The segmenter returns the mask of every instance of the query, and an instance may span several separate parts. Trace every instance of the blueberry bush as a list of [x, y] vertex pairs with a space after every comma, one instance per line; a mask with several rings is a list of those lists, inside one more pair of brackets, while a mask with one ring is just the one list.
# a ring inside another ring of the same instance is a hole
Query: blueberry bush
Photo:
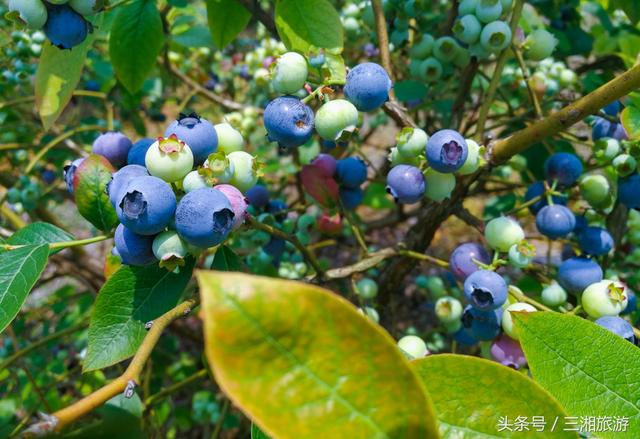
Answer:
[[640, 2], [629, 0], [5, 0], [0, 9], [0, 437], [141, 438], [353, 438], [640, 437], [640, 314], [635, 293], [640, 287]]

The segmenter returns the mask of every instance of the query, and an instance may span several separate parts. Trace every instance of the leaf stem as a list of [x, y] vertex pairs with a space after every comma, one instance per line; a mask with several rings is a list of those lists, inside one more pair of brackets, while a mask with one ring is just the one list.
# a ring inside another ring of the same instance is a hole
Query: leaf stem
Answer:
[[[103, 241], [112, 237], [109, 235], [101, 235], [93, 237], [79, 240], [64, 241], [49, 243], [49, 248], [50, 250], [67, 248], [86, 245], [94, 243]], [[12, 245], [10, 244], [0, 244], [0, 248], [6, 250], [15, 250], [24, 247], [29, 244]]]

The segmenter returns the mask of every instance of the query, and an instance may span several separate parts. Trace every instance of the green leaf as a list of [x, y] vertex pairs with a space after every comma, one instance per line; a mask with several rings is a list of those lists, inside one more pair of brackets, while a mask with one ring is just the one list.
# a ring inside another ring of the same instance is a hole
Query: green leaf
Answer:
[[233, 401], [268, 435], [279, 439], [313, 437], [431, 438], [437, 436], [434, 411], [426, 391], [391, 337], [380, 327], [358, 313], [350, 303], [326, 290], [309, 284], [237, 273], [199, 271], [197, 275], [202, 303], [205, 329], [205, 351], [217, 383]]
[[325, 54], [325, 63], [326, 67], [325, 70], [325, 74], [327, 78], [327, 82], [334, 84], [346, 84], [346, 66], [344, 60], [341, 55], [327, 52]]
[[173, 34], [171, 39], [175, 42], [185, 47], [191, 48], [204, 47], [211, 47], [213, 44], [213, 40], [207, 27], [198, 25], [189, 28], [185, 31], [178, 34]]
[[228, 247], [226, 245], [222, 245], [216, 252], [212, 264], [211, 268], [218, 271], [239, 271], [242, 266], [240, 258]]
[[265, 433], [261, 431], [259, 427], [256, 424], [252, 423], [251, 426], [251, 439], [271, 439]]
[[[67, 232], [49, 223], [41, 222], [35, 222], [17, 231], [8, 239], [8, 243], [14, 245], [24, 245], [47, 244], [74, 240], [73, 236]], [[50, 250], [50, 254], [53, 254], [62, 250], [63, 249], [55, 249]]]
[[[589, 416], [628, 417], [628, 427], [625, 437], [640, 437], [640, 349], [622, 338], [591, 322], [575, 316], [548, 312], [514, 313], [519, 338], [528, 361], [533, 378], [549, 391], [567, 410], [573, 416]], [[599, 437], [621, 437], [619, 433], [608, 431], [598, 432]]]
[[106, 190], [106, 186], [111, 179], [112, 173], [114, 169], [107, 159], [100, 155], [92, 154], [83, 161], [76, 171], [74, 177], [75, 199], [78, 212], [98, 229], [105, 231], [111, 230], [118, 222], [115, 210], [109, 200]]
[[188, 259], [185, 266], [180, 268], [180, 273], [172, 273], [154, 264], [141, 267], [123, 266], [109, 278], [100, 291], [95, 303], [89, 326], [87, 355], [84, 364], [84, 371], [96, 370], [119, 362], [133, 355], [140, 345], [146, 334], [145, 324], [162, 315], [177, 304], [191, 276], [194, 263], [193, 259]]
[[627, 106], [621, 113], [621, 122], [627, 133], [630, 139], [635, 140], [640, 139], [640, 109], [636, 107], [632, 106]]
[[13, 250], [0, 253], [0, 332], [5, 329], [18, 313], [28, 294], [42, 273], [47, 263], [49, 251], [47, 244], [42, 245], [29, 245]]
[[215, 44], [219, 49], [223, 49], [236, 38], [237, 35], [245, 29], [251, 18], [251, 13], [246, 9], [236, 0], [206, 0], [208, 25], [211, 36]]
[[49, 129], [56, 121], [70, 100], [79, 82], [88, 51], [93, 41], [93, 36], [89, 35], [83, 43], [71, 50], [62, 50], [52, 45], [49, 41], [45, 41], [39, 61], [35, 81], [35, 87], [36, 107], [45, 130]]
[[118, 8], [112, 27], [109, 42], [109, 52], [117, 77], [129, 92], [133, 94], [139, 91], [156, 63], [156, 59], [160, 52], [164, 43], [164, 35], [161, 17], [154, 0], [136, 0]]
[[391, 209], [395, 207], [394, 202], [390, 199], [389, 195], [386, 191], [386, 185], [383, 183], [373, 182], [366, 188], [363, 200], [363, 204], [367, 206], [371, 207], [375, 209]]
[[411, 80], [402, 80], [404, 81], [399, 81], [394, 84], [394, 89], [398, 100], [404, 102], [418, 100], [422, 99], [426, 96], [427, 92], [427, 88], [425, 84], [419, 81]]
[[530, 421], [532, 416], [543, 416], [548, 424], [544, 432], [551, 434], [551, 425], [557, 417], [558, 423], [553, 438], [578, 438], [575, 433], [561, 431], [565, 428], [562, 423], [567, 414], [559, 403], [539, 385], [521, 373], [492, 361], [463, 355], [440, 354], [413, 361], [412, 365], [427, 387], [432, 398], [438, 417], [441, 436], [447, 438], [475, 438], [532, 437], [540, 437], [541, 433], [533, 429], [516, 433], [498, 428], [500, 418], [506, 418], [507, 423], [511, 423], [519, 416], [526, 416]]
[[328, 0], [280, 0], [276, 3], [275, 14], [275, 22], [278, 33], [286, 47], [290, 50], [306, 53], [310, 47], [340, 50], [343, 46], [343, 29], [338, 12]]

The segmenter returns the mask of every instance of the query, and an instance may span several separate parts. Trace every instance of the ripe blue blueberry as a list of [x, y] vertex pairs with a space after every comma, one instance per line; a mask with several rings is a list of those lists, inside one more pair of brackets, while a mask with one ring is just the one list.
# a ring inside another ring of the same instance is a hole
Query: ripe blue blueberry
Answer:
[[64, 177], [67, 189], [70, 194], [74, 194], [74, 187], [73, 183], [76, 170], [81, 164], [84, 160], [84, 158], [75, 159], [71, 164], [64, 167]]
[[128, 153], [127, 160], [128, 165], [136, 165], [145, 166], [145, 159], [146, 153], [149, 148], [156, 140], [151, 138], [143, 138], [134, 143]]
[[176, 197], [170, 186], [164, 181], [156, 177], [150, 176], [142, 176], [131, 179], [125, 188], [120, 191], [120, 196], [116, 206], [116, 213], [121, 223], [135, 233], [143, 235], [154, 235], [165, 229], [172, 219], [176, 209]]
[[123, 134], [118, 132], [108, 132], [101, 135], [93, 142], [92, 151], [94, 153], [104, 156], [114, 167], [119, 168], [125, 165], [127, 161], [128, 154], [132, 146], [131, 140]]
[[335, 176], [338, 183], [343, 186], [349, 188], [357, 188], [366, 181], [367, 175], [367, 167], [362, 159], [355, 157], [348, 157], [344, 159], [338, 160], [336, 167], [336, 172]]
[[578, 241], [581, 249], [584, 253], [595, 256], [603, 255], [608, 253], [614, 248], [614, 243], [613, 238], [606, 228], [599, 227], [595, 227], [587, 227], [580, 231], [578, 235]]
[[107, 193], [111, 202], [114, 207], [116, 206], [121, 197], [121, 192], [133, 178], [149, 175], [147, 169], [142, 166], [136, 165], [128, 165], [113, 173], [111, 181], [107, 185]]
[[628, 138], [627, 134], [622, 124], [616, 122], [612, 122], [606, 119], [600, 117], [596, 117], [594, 123], [592, 127], [592, 140], [596, 140], [604, 138], [612, 138], [618, 140], [624, 140]]
[[115, 248], [123, 263], [127, 265], [141, 266], [149, 264], [157, 260], [156, 259], [152, 250], [152, 245], [154, 240], [154, 236], [136, 234], [122, 224], [119, 224], [115, 231], [114, 238]]
[[467, 300], [471, 305], [480, 310], [489, 311], [500, 307], [506, 302], [508, 292], [506, 283], [500, 275], [492, 271], [483, 269], [476, 271], [467, 277], [464, 283], [464, 293]]
[[217, 150], [218, 138], [215, 128], [209, 121], [200, 117], [195, 112], [188, 115], [180, 114], [178, 119], [169, 125], [164, 134], [167, 138], [173, 135], [188, 145], [192, 152], [195, 165], [202, 165], [209, 156]]
[[265, 253], [272, 257], [272, 261], [275, 266], [278, 266], [281, 258], [286, 248], [286, 243], [283, 239], [275, 237], [271, 237], [270, 241], [263, 247]]
[[396, 202], [402, 204], [412, 204], [418, 202], [423, 196], [425, 192], [425, 182], [424, 177], [419, 168], [408, 165], [398, 165], [391, 169], [387, 177], [387, 184], [386, 189], [389, 194], [391, 194]]
[[288, 206], [285, 201], [279, 199], [269, 200], [266, 209], [267, 212], [273, 215], [278, 222], [282, 222], [287, 216]]
[[339, 188], [339, 194], [341, 202], [345, 209], [349, 210], [353, 210], [361, 204], [364, 197], [364, 191], [360, 187], [352, 188], [344, 187]]
[[212, 188], [201, 188], [188, 193], [179, 202], [175, 215], [175, 224], [178, 234], [189, 244], [203, 248], [208, 248], [222, 243], [232, 229], [234, 221], [234, 213], [230, 202], [222, 192]]
[[564, 152], [560, 152], [554, 154], [547, 159], [545, 163], [545, 175], [548, 180], [554, 180], [558, 181], [558, 184], [565, 187], [573, 185], [581, 175], [583, 171], [583, 166], [578, 157], [574, 154]]
[[468, 153], [468, 147], [463, 136], [456, 131], [448, 129], [444, 129], [436, 132], [429, 138], [425, 149], [428, 162], [431, 167], [435, 170], [442, 173], [448, 173], [455, 172], [463, 166], [466, 160]]
[[536, 215], [536, 225], [540, 233], [552, 239], [556, 239], [567, 235], [572, 232], [575, 226], [575, 216], [567, 207], [560, 205], [550, 205], [542, 208]]
[[596, 262], [591, 259], [583, 257], [572, 257], [562, 262], [558, 271], [558, 282], [565, 290], [573, 294], [580, 294], [590, 285], [603, 280], [603, 272], [601, 267]]
[[630, 176], [618, 179], [618, 198], [620, 202], [629, 208], [640, 208], [640, 174], [635, 173]]
[[458, 280], [463, 281], [471, 274], [479, 270], [477, 262], [484, 264], [490, 264], [491, 259], [487, 251], [480, 244], [474, 243], [465, 243], [458, 246], [452, 253], [449, 259], [449, 268]]
[[622, 318], [617, 316], [603, 316], [594, 321], [595, 323], [604, 328], [630, 342], [635, 344], [635, 337], [632, 325], [628, 322]]
[[314, 118], [313, 111], [296, 97], [292, 96], [282, 96], [275, 99], [268, 104], [265, 110], [264, 117], [264, 124], [267, 131], [269, 140], [278, 143], [281, 147], [288, 148], [292, 148], [297, 147], [307, 142], [312, 136], [314, 124]]
[[388, 94], [392, 86], [392, 82], [386, 70], [381, 66], [374, 63], [368, 62], [358, 65], [349, 71], [344, 89], [344, 94], [349, 101], [354, 104], [359, 111], [368, 112], [376, 109], [383, 105], [388, 99]]
[[[540, 181], [536, 181], [528, 187], [524, 197], [524, 201], [527, 202], [533, 199], [543, 195], [545, 192], [545, 187], [544, 182]], [[548, 205], [546, 197], [542, 197], [536, 202], [529, 206], [530, 213], [537, 214], [539, 210]], [[553, 195], [552, 198], [554, 204], [558, 204], [565, 205], [567, 202], [567, 198], [565, 197]]]
[[468, 305], [465, 309], [461, 318], [463, 327], [474, 339], [485, 341], [491, 340], [500, 335], [502, 314], [502, 309], [500, 308], [488, 311], [483, 311]]
[[266, 187], [260, 184], [256, 184], [251, 188], [247, 191], [246, 196], [249, 201], [249, 204], [254, 207], [260, 209], [265, 208], [269, 202], [269, 193]]
[[618, 114], [622, 109], [622, 105], [620, 101], [616, 100], [607, 105], [603, 108], [602, 109], [603, 112], [610, 116], [616, 117]]
[[53, 45], [61, 49], [70, 49], [82, 43], [86, 38], [91, 28], [90, 23], [85, 20], [84, 17], [67, 5], [50, 5], [48, 9], [48, 17], [43, 29], [47, 37]]

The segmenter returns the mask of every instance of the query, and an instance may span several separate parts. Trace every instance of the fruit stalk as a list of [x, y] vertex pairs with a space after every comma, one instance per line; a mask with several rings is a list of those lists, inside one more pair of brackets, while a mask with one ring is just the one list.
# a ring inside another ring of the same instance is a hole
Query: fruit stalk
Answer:
[[130, 381], [138, 383], [140, 374], [165, 328], [175, 320], [186, 315], [198, 304], [198, 299], [191, 299], [183, 302], [153, 321], [153, 324], [126, 370], [122, 375], [110, 383], [71, 405], [52, 414], [55, 420], [54, 431], [60, 431], [66, 426], [94, 410], [116, 395], [124, 391]]
[[491, 147], [491, 162], [495, 164], [501, 163], [532, 145], [558, 133], [597, 111], [601, 108], [640, 87], [640, 65], [637, 65], [575, 102], [524, 129], [517, 132], [507, 138], [496, 141]]

